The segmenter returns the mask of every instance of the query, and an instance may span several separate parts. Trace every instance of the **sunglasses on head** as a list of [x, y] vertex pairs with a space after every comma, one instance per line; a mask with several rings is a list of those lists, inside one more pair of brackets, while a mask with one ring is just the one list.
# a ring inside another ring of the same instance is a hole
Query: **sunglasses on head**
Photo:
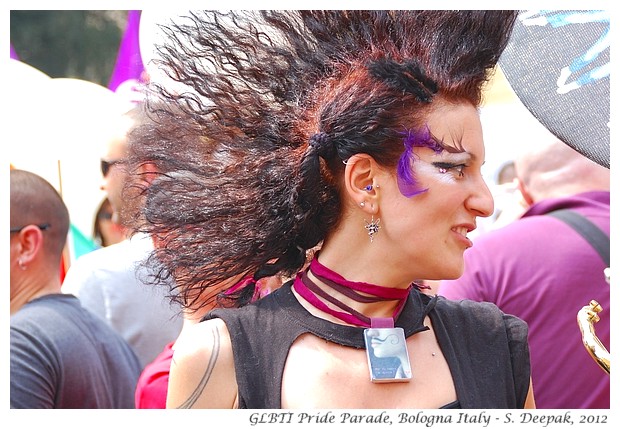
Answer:
[[122, 163], [123, 162], [119, 160], [111, 161], [101, 160], [101, 164], [100, 164], [102, 176], [105, 177], [108, 175], [110, 168], [114, 165]]

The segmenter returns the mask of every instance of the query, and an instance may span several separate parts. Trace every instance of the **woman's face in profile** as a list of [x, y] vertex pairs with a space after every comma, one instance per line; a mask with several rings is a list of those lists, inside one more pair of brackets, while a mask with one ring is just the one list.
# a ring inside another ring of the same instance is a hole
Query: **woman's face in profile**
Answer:
[[466, 235], [476, 227], [476, 217], [487, 217], [493, 213], [493, 201], [491, 193], [483, 179], [481, 171], [485, 156], [481, 125], [477, 109], [469, 103], [453, 104], [444, 103], [434, 109], [426, 120], [432, 136], [447, 148], [438, 153], [432, 149], [424, 147], [414, 147], [411, 165], [419, 187], [427, 190], [410, 198], [403, 196], [395, 185], [396, 177], [390, 186], [382, 186], [382, 197], [380, 212], [382, 225], [381, 240], [385, 240], [391, 254], [397, 255], [403, 266], [409, 267], [410, 278], [439, 279], [452, 279], [461, 276], [464, 266], [463, 252], [474, 244]]

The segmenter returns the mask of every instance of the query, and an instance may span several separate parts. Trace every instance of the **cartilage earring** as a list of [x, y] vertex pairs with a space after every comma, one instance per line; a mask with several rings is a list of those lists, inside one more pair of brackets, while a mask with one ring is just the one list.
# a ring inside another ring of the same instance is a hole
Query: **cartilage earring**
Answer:
[[369, 185], [365, 186], [363, 189], [368, 192], [372, 191], [373, 187], [370, 183]]
[[365, 228], [367, 231], [371, 244], [373, 241], [374, 235], [377, 234], [380, 228], [380, 219], [374, 220], [374, 215], [373, 215], [370, 222], [369, 222], [365, 220]]

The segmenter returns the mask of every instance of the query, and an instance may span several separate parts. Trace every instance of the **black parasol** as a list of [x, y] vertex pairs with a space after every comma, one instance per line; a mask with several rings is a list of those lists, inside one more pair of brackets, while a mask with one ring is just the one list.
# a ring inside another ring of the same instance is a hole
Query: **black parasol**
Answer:
[[554, 11], [522, 11], [519, 15], [512, 37], [500, 60], [500, 66], [512, 88], [521, 101], [540, 122], [559, 138], [574, 149], [601, 165], [610, 168], [610, 54], [609, 11], [576, 10]]

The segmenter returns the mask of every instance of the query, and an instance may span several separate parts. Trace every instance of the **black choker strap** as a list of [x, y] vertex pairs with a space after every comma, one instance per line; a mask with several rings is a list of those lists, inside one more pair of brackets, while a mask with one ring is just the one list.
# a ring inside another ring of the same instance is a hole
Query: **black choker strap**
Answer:
[[[313, 306], [349, 324], [365, 327], [393, 327], [393, 321], [397, 318], [404, 307], [412, 284], [408, 289], [389, 288], [366, 283], [349, 281], [321, 264], [314, 258], [308, 269], [316, 277], [324, 283], [340, 293], [358, 302], [369, 303], [384, 301], [399, 301], [392, 318], [382, 318], [374, 320], [362, 314], [330, 295], [314, 283], [308, 276], [306, 271], [298, 274], [293, 285], [294, 289]], [[344, 311], [335, 310], [317, 297], [320, 297]]]

